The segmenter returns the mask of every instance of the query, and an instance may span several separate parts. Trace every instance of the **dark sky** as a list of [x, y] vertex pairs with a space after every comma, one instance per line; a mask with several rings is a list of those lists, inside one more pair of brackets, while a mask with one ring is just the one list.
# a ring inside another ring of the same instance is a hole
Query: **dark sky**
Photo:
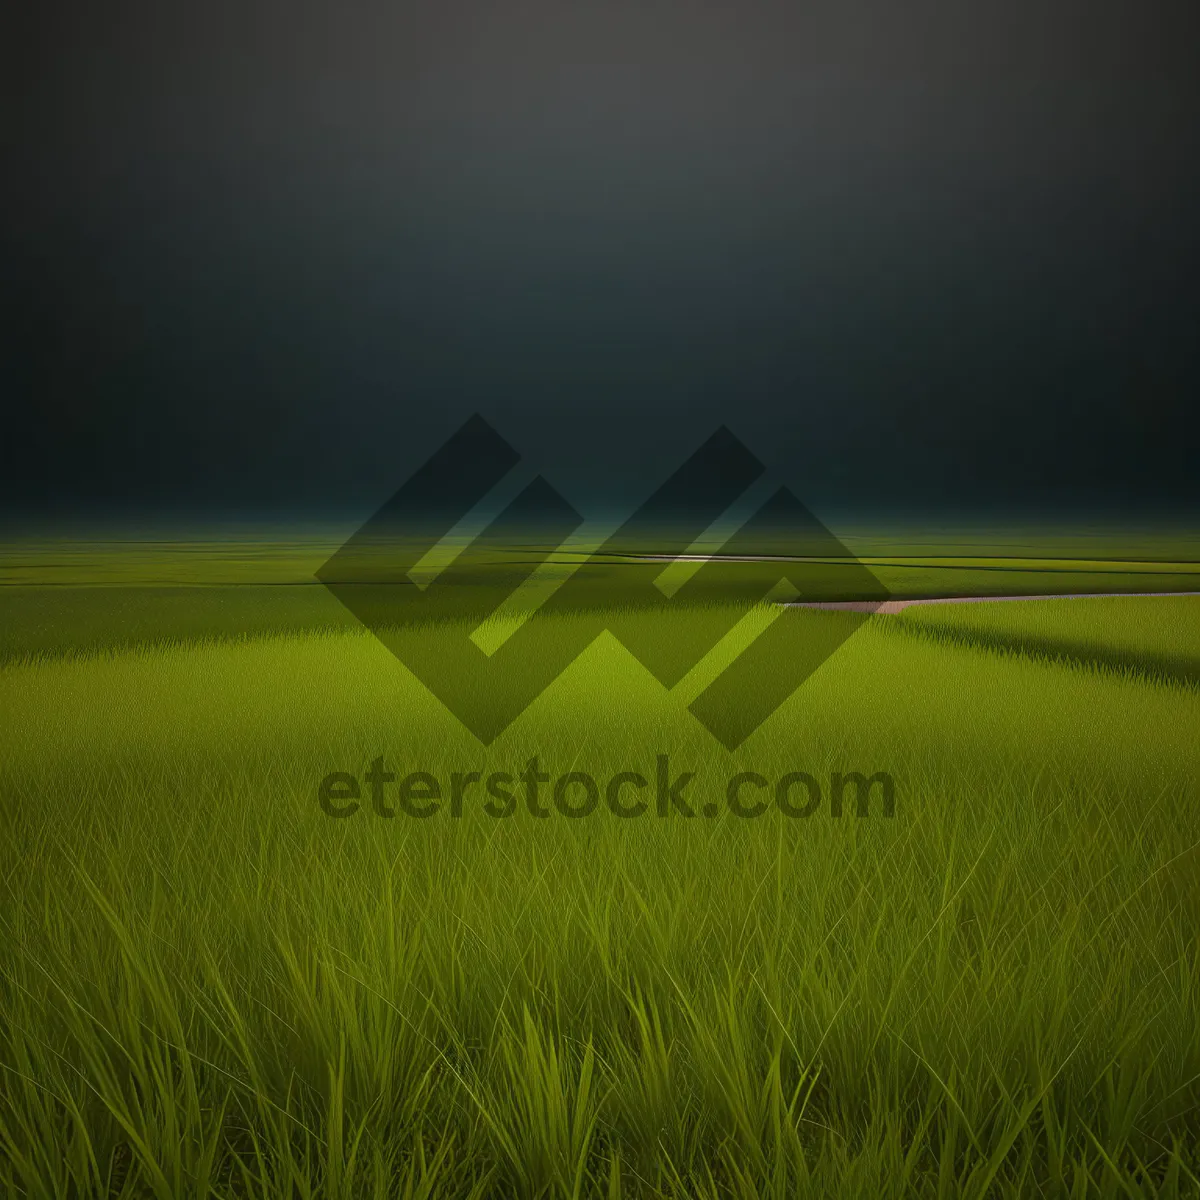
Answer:
[[372, 508], [476, 409], [579, 505], [594, 497], [635, 501], [723, 422], [817, 509], [1200, 507], [1195, 410], [1200, 399], [1200, 5], [1139, 0], [781, 4], [735, 2], [325, 4], [113, 3], [31, 4], [6, 37], [3, 368], [6, 420], [0, 502], [9, 511], [79, 511], [129, 507], [220, 511]]

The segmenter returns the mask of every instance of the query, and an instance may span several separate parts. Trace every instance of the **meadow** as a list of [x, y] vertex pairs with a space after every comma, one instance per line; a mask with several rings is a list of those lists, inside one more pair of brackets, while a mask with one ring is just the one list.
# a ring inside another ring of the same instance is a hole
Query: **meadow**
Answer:
[[[0, 587], [0, 798], [0, 1190], [24, 1197], [1174, 1196], [1200, 1193], [1200, 597], [1040, 601], [919, 608], [869, 619], [736, 751], [725, 750], [686, 709], [734, 643], [668, 690], [606, 633], [485, 747], [323, 589], [306, 583], [324, 542], [260, 549], [26, 546]], [[468, 799], [460, 815], [327, 817], [317, 800], [322, 778], [382, 761], [395, 773], [520, 772], [532, 758], [546, 774], [656, 772], [659, 755], [692, 778], [686, 795], [715, 814], [535, 816], [523, 805], [499, 820]], [[978, 582], [1037, 593], [1101, 576], [1116, 590], [1194, 590], [1197, 565], [1181, 551], [1152, 559], [1125, 545], [1103, 560], [1061, 543], [1036, 556], [875, 546], [878, 576], [901, 595]], [[731, 775], [856, 772], [895, 780], [895, 808], [789, 817], [775, 807], [746, 820], [724, 803]], [[655, 638], [721, 618], [718, 600], [681, 609]], [[836, 617], [806, 612], [816, 637]]]

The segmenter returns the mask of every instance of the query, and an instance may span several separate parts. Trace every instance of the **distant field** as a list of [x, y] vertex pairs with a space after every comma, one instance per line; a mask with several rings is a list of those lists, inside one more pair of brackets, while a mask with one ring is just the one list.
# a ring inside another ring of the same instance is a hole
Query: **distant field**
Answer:
[[[353, 525], [301, 533], [289, 528], [249, 529], [236, 536], [203, 529], [172, 539], [161, 529], [140, 530], [136, 538], [107, 529], [103, 539], [72, 537], [11, 538], [0, 546], [0, 661], [30, 654], [219, 637], [237, 638], [284, 631], [355, 629], [359, 624], [314, 578], [315, 573], [353, 529]], [[1161, 535], [1029, 530], [1019, 535], [977, 531], [886, 534], [845, 533], [843, 540], [892, 597], [1099, 592], [1200, 591], [1200, 537], [1183, 532]], [[621, 575], [635, 560], [626, 558], [586, 568], [603, 594], [621, 589]], [[554, 579], [575, 570], [585, 553], [577, 546], [551, 555], [540, 575]], [[847, 579], [847, 598], [853, 598], [858, 578]]]
[[[0, 854], [0, 1191], [21, 1196], [860, 1196], [1195, 1195], [1200, 1188], [1200, 682], [1200, 597], [982, 604], [873, 617], [733, 754], [686, 712], [702, 669], [667, 692], [614, 639], [602, 637], [489, 747], [483, 747], [321, 588], [292, 580], [324, 562], [323, 553], [223, 554], [216, 544], [202, 563], [188, 552], [79, 551], [68, 570], [31, 557], [0, 586], [0, 794], [6, 831]], [[479, 790], [425, 818], [377, 816], [365, 789], [355, 815], [334, 820], [317, 803], [320, 780], [338, 770], [363, 778], [378, 756], [398, 774], [519, 773], [533, 756], [547, 775], [639, 773], [654, 782], [661, 757], [693, 778], [685, 794], [696, 814], [566, 817], [488, 816]], [[823, 792], [811, 816], [737, 816], [725, 801], [729, 778], [809, 772]], [[886, 816], [880, 792], [833, 815], [831, 777], [855, 771], [893, 777], [895, 813]], [[895, 567], [945, 582], [962, 563]], [[1175, 579], [1198, 569], [1183, 556], [1152, 570]], [[1108, 579], [1132, 579], [1125, 559], [1093, 569]], [[678, 613], [678, 629], [713, 616], [696, 605]], [[1009, 581], [1032, 573], [1006, 558]]]

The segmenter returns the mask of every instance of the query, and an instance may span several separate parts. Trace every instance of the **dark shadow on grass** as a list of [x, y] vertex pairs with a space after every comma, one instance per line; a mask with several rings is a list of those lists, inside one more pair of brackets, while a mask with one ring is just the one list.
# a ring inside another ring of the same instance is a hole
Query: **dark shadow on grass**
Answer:
[[1098, 669], [1158, 682], [1169, 682], [1191, 687], [1200, 687], [1200, 658], [1166, 655], [1084, 641], [1024, 634], [1016, 635], [970, 629], [926, 620], [910, 622], [898, 617], [891, 626], [906, 635], [944, 645], [989, 651], [1028, 658], [1042, 663]]
[[52, 656], [214, 640], [227, 640], [304, 631], [357, 629], [359, 624], [316, 583], [310, 585], [256, 584], [141, 586], [12, 586], [0, 588], [0, 664], [31, 657]]

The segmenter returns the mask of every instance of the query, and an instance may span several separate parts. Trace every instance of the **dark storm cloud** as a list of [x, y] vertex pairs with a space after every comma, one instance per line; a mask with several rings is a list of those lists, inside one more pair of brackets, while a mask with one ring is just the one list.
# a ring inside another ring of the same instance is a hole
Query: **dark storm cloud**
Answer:
[[22, 410], [5, 485], [9, 503], [371, 504], [476, 408], [573, 493], [637, 492], [724, 421], [806, 494], [825, 503], [1089, 503], [1193, 498], [1189, 414], [1200, 375], [1195, 344], [1200, 92], [1190, 63], [1197, 22], [1185, 6], [1131, 3], [1080, 5], [394, 5], [370, 7], [96, 6], [34, 13], [21, 53], [5, 223], [11, 274], [7, 386]]

